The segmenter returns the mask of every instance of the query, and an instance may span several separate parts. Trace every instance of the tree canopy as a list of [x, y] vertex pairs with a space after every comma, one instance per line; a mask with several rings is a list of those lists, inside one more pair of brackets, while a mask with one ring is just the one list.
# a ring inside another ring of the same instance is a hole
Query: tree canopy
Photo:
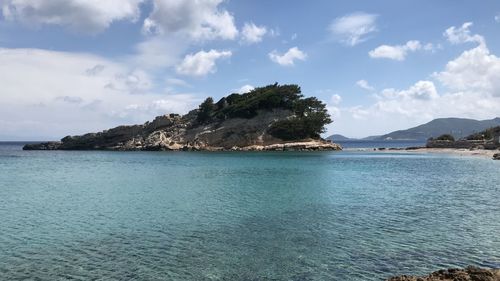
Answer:
[[198, 111], [197, 118], [197, 122], [201, 124], [210, 122], [212, 118], [212, 116], [216, 108], [212, 97], [207, 97], [204, 102], [200, 104]]
[[219, 120], [220, 121], [232, 118], [252, 118], [256, 116], [259, 110], [285, 109], [292, 111], [292, 116], [288, 119], [275, 122], [269, 129], [269, 133], [278, 138], [285, 140], [292, 140], [308, 138], [319, 138], [320, 134], [324, 132], [324, 126], [332, 122], [324, 103], [314, 97], [304, 98], [298, 85], [280, 85], [276, 82], [275, 84], [257, 88], [245, 94], [240, 94], [234, 93], [226, 97], [221, 98], [215, 105], [212, 98], [208, 98], [199, 106], [197, 122], [201, 124]]
[[500, 134], [500, 126], [495, 127], [489, 128], [481, 132], [470, 135], [465, 139], [469, 140], [489, 140], [494, 138], [496, 134], [497, 135]]
[[455, 141], [454, 137], [452, 136], [454, 135], [448, 134], [443, 134], [436, 138], [436, 140], [443, 141], [451, 141], [451, 142]]

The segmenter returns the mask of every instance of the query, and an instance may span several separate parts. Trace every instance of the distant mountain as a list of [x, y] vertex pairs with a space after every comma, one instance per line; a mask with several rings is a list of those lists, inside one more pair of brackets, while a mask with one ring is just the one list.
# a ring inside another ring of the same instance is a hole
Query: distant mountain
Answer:
[[457, 139], [465, 137], [474, 133], [479, 132], [491, 127], [500, 126], [500, 118], [493, 118], [495, 119], [478, 121], [480, 120], [460, 118], [441, 118], [433, 120], [425, 124], [405, 130], [394, 131], [388, 134], [377, 137], [376, 140], [426, 140], [431, 137], [436, 137], [445, 134], [451, 134]]
[[349, 138], [339, 134], [336, 134], [332, 135], [326, 138], [327, 140], [336, 141], [341, 141], [354, 140], [351, 138]]

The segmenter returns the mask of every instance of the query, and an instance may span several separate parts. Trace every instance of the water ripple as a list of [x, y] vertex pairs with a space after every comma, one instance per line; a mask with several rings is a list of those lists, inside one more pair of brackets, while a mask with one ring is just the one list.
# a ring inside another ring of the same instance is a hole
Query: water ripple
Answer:
[[295, 153], [266, 154], [226, 153], [139, 153], [71, 152], [52, 153], [20, 152], [23, 157], [0, 157], [0, 279], [11, 280], [35, 279], [40, 280], [355, 280], [379, 280], [397, 274], [422, 274], [443, 267], [472, 265], [500, 267], [500, 211], [497, 201], [500, 195], [500, 165], [481, 159], [407, 155], [399, 156], [372, 157], [368, 154], [348, 153], [299, 154]]

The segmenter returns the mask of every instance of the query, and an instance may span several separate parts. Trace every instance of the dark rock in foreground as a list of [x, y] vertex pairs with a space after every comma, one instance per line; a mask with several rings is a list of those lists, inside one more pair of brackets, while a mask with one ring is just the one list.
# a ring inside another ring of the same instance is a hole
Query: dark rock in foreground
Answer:
[[500, 153], [497, 153], [493, 155], [493, 160], [500, 160]]
[[427, 276], [422, 277], [410, 276], [405, 275], [396, 277], [389, 278], [388, 281], [500, 281], [500, 269], [485, 269], [474, 267], [468, 267], [464, 269], [455, 269], [441, 270], [434, 272]]

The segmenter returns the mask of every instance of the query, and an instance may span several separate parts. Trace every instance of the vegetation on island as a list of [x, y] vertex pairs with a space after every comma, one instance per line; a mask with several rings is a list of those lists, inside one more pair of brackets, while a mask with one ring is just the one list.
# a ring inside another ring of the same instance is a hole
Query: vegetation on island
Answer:
[[257, 116], [258, 112], [262, 110], [267, 110], [280, 109], [289, 110], [293, 113], [291, 117], [285, 120], [281, 120], [273, 123], [269, 129], [269, 133], [273, 136], [285, 140], [293, 140], [311, 138], [315, 139], [320, 138], [320, 134], [324, 132], [324, 126], [332, 122], [324, 103], [314, 97], [304, 98], [298, 85], [280, 85], [276, 84], [258, 88], [244, 94], [240, 94], [234, 93], [226, 97], [221, 98], [217, 103], [214, 103], [213, 98], [209, 97], [199, 106], [197, 120], [198, 124], [207, 124], [213, 122], [221, 121], [232, 118], [245, 118], [249, 119]]
[[500, 135], [500, 126], [496, 126], [496, 127], [489, 128], [481, 132], [472, 134], [467, 137], [466, 139], [469, 140], [490, 140], [494, 138], [496, 136]]
[[430, 140], [445, 141], [447, 141], [454, 142], [455, 140], [454, 136], [450, 134], [445, 134], [441, 135], [434, 139], [435, 138], [430, 138]]

